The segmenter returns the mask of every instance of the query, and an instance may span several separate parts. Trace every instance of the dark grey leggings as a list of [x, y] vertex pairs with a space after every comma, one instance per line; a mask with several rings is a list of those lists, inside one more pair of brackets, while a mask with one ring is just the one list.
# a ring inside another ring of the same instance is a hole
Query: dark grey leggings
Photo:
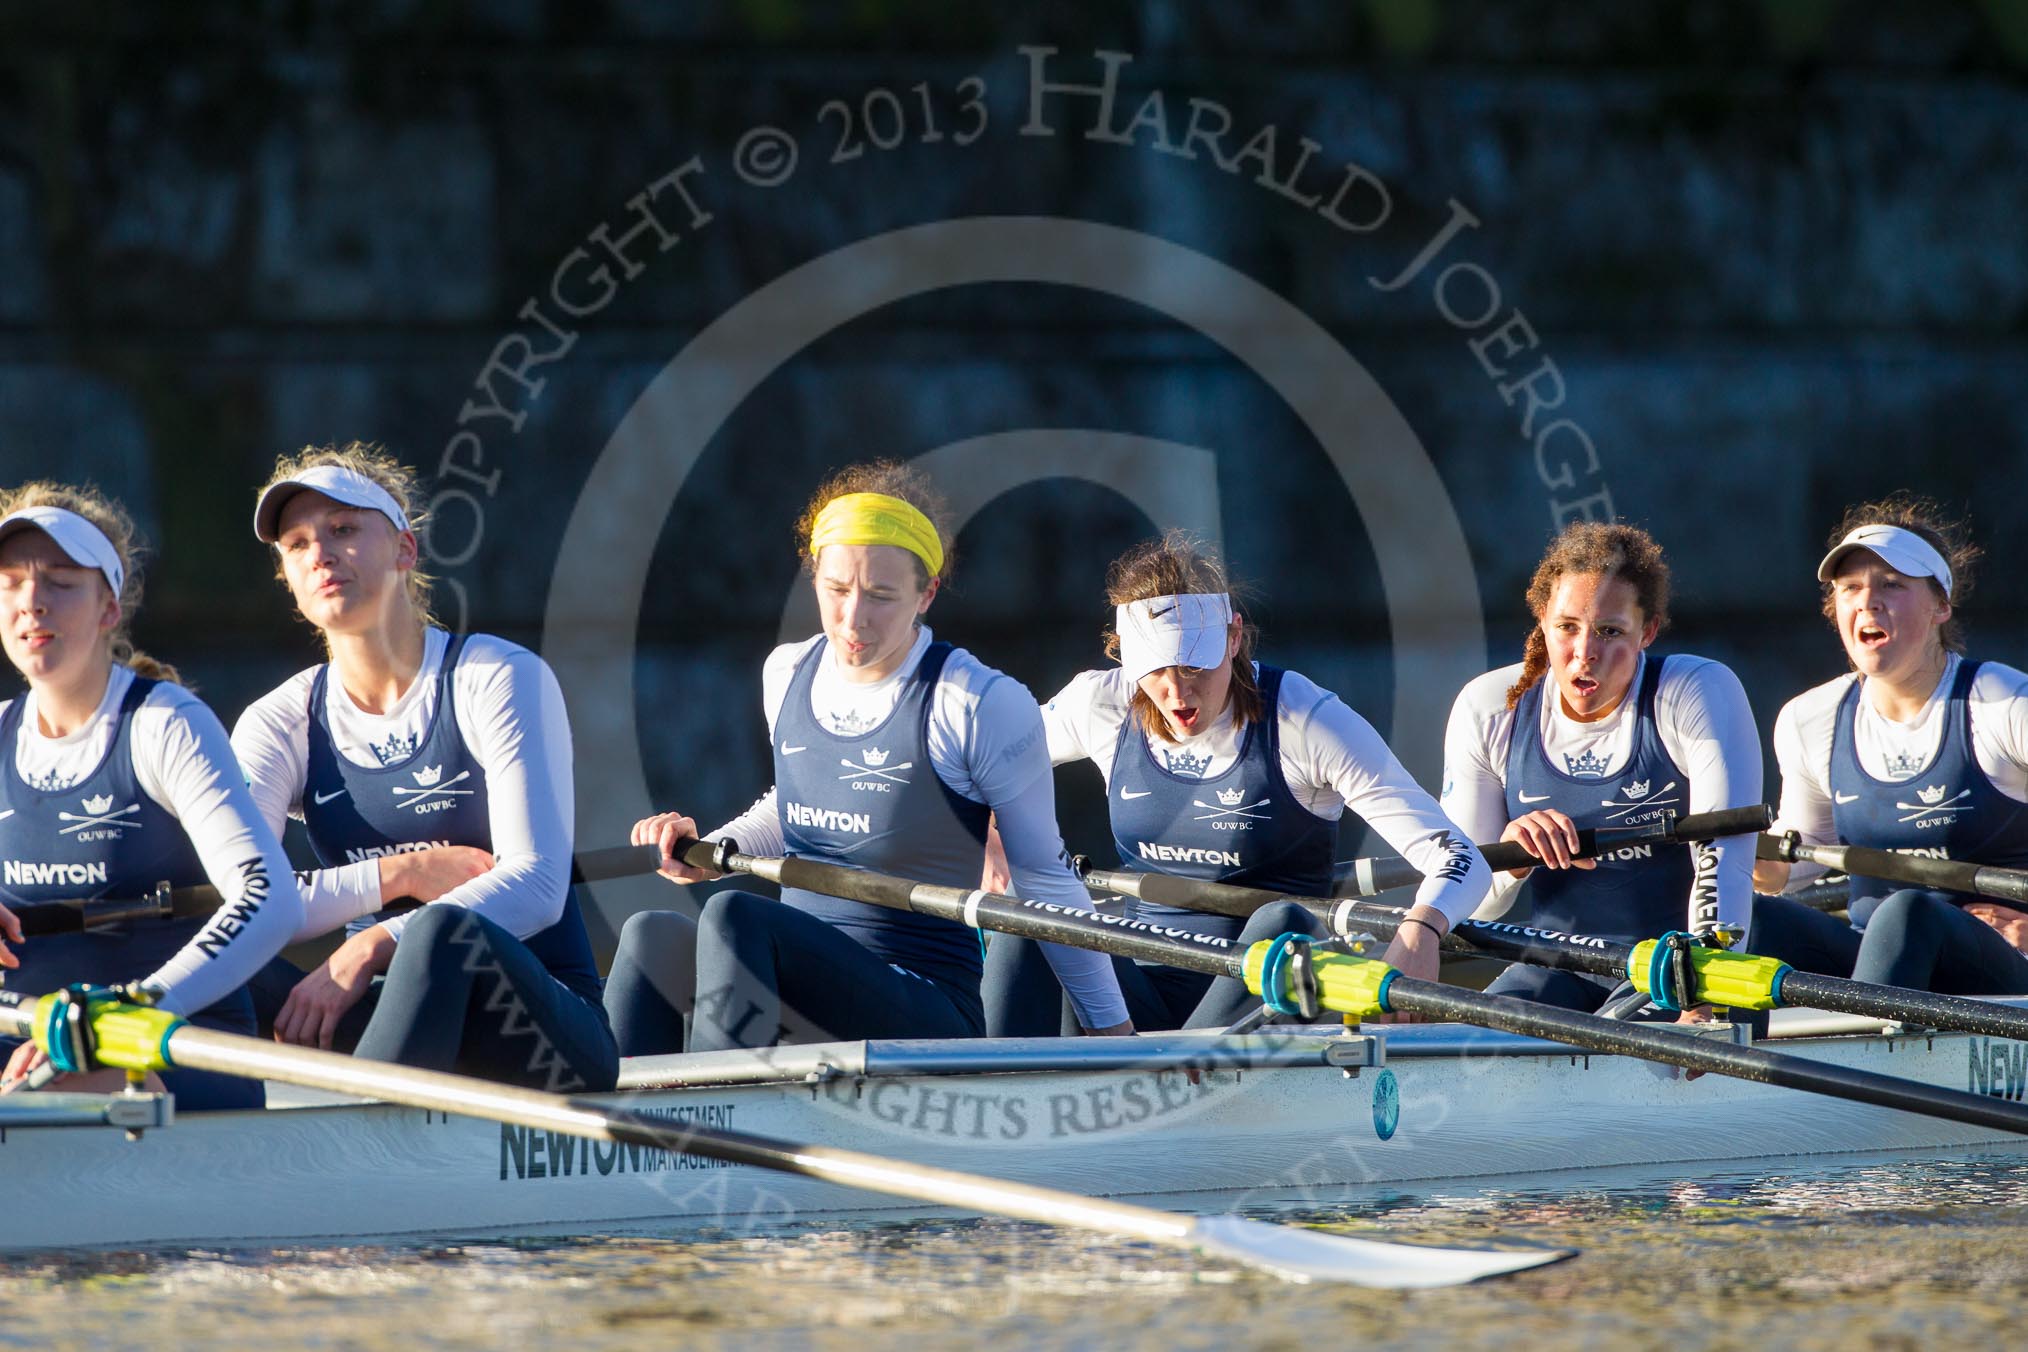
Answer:
[[[694, 929], [679, 919], [665, 921], [636, 916], [625, 926], [605, 998], [624, 1055], [637, 1055], [837, 1040], [978, 1037], [984, 1029], [976, 992], [899, 970], [840, 929], [778, 900], [742, 891], [720, 891], [707, 900]], [[688, 973], [694, 997], [682, 989]]]
[[[616, 1085], [618, 1052], [601, 1003], [560, 983], [528, 948], [498, 925], [459, 905], [430, 906], [419, 911], [404, 929], [387, 974], [340, 1021], [333, 1047], [370, 1059], [458, 1073], [555, 1092], [605, 1091]], [[277, 958], [251, 984], [264, 1035], [270, 1033], [276, 1012], [303, 972]]]
[[1857, 980], [1953, 994], [2028, 994], [2028, 959], [1990, 926], [1955, 904], [1950, 893], [1907, 888], [1891, 894], [1881, 902], [1868, 921], [1852, 977]]

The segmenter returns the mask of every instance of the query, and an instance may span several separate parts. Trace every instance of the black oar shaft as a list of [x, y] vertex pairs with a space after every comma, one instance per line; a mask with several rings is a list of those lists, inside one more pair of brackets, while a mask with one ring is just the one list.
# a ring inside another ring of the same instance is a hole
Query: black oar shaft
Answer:
[[1681, 1067], [2014, 1132], [2028, 1134], [2028, 1105], [1764, 1050], [1671, 1032], [1654, 1026], [1606, 1020], [1538, 1004], [1399, 977], [1389, 987], [1389, 1001], [1396, 1009], [1430, 1018], [1469, 1022], [1511, 1033], [1541, 1037], [1603, 1053], [1635, 1056]]
[[[2028, 1106], [1710, 1039], [1397, 976], [1387, 994], [1393, 1010], [1554, 1040], [1586, 1051], [1634, 1056], [1694, 1070], [1766, 1083], [2028, 1135]], [[787, 885], [1004, 932], [1244, 979], [1246, 952], [1235, 943], [1166, 931], [1142, 922], [977, 891], [937, 886], [817, 861], [748, 856], [725, 847], [694, 843], [680, 852], [691, 865], [745, 873]]]
[[1224, 976], [1243, 977], [1245, 949], [1233, 941], [1151, 924], [1116, 914], [1099, 913], [997, 894], [919, 883], [908, 879], [804, 859], [749, 856], [700, 842], [680, 851], [687, 862], [698, 867], [740, 872], [782, 885], [894, 909], [905, 910], [1032, 939], [1094, 949], [1130, 959], [1150, 961]]
[[[1789, 1007], [1807, 1007], [1922, 1026], [2028, 1041], [2028, 1010], [1964, 997], [1868, 983], [1790, 968], [1780, 981], [1779, 1004]], [[1589, 936], [1542, 930], [1508, 923], [1464, 920], [1445, 939], [1446, 950], [1626, 979], [1634, 950], [1631, 945]], [[1363, 902], [1345, 902], [1331, 908], [1325, 921], [1337, 932], [1353, 930], [1391, 935], [1406, 911]]]
[[1976, 895], [2028, 907], [2028, 871], [1852, 845], [1805, 845], [1792, 834], [1761, 837], [1757, 853], [1762, 858], [1791, 862], [1814, 863], [1852, 875], [1878, 878], [1920, 886]]
[[[1083, 876], [1096, 888], [1120, 891], [1154, 903], [1223, 914], [1244, 915], [1284, 896], [1259, 889], [1242, 889], [1159, 873], [1086, 869]], [[1691, 815], [1639, 827], [1586, 829], [1579, 832], [1580, 846], [1574, 857], [1587, 858], [1635, 843], [1678, 844], [1761, 832], [1772, 818], [1766, 805], [1758, 805]], [[1397, 857], [1354, 860], [1334, 867], [1333, 897], [1366, 897], [1422, 882], [1424, 874], [1408, 861]], [[1493, 869], [1529, 868], [1541, 862], [1519, 842], [1494, 842], [1476, 847]]]
[[[223, 904], [217, 888], [200, 884], [168, 890], [165, 902], [154, 898], [119, 900], [84, 898], [10, 905], [27, 936], [74, 933], [143, 918], [197, 918], [211, 914]], [[623, 846], [587, 851], [573, 858], [572, 883], [602, 881], [654, 872], [660, 858], [653, 846]], [[384, 909], [396, 912], [413, 909], [422, 903], [399, 897]]]

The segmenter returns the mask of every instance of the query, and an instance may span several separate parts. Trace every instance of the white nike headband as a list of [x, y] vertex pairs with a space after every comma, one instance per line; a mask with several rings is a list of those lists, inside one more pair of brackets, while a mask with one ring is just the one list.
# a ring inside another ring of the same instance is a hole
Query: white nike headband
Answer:
[[399, 531], [410, 531], [412, 526], [396, 499], [371, 478], [355, 470], [334, 464], [325, 464], [313, 467], [291, 478], [272, 484], [262, 493], [256, 508], [254, 523], [257, 538], [266, 543], [275, 543], [279, 536], [279, 518], [287, 501], [303, 489], [313, 490], [345, 506], [380, 511]]
[[1130, 680], [1137, 681], [1149, 673], [1173, 666], [1210, 669], [1226, 661], [1229, 629], [1233, 615], [1229, 595], [1218, 593], [1169, 595], [1137, 600], [1116, 607], [1116, 631], [1119, 636], [1122, 668]]
[[1953, 579], [1946, 560], [1928, 541], [1911, 531], [1891, 525], [1876, 524], [1859, 527], [1848, 534], [1820, 561], [1816, 578], [1828, 582], [1834, 577], [1836, 563], [1851, 550], [1863, 548], [1874, 553], [1892, 568], [1907, 577], [1934, 577], [1942, 587], [1948, 601], [1953, 593]]
[[123, 587], [124, 571], [118, 551], [108, 537], [89, 520], [66, 509], [47, 505], [38, 505], [21, 509], [0, 520], [0, 540], [31, 527], [42, 530], [74, 564], [100, 571], [117, 599]]

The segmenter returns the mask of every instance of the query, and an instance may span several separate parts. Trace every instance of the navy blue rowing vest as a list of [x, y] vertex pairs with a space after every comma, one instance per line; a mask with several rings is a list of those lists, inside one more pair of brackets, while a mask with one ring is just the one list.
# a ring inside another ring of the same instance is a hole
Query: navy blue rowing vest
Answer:
[[[1635, 698], [1633, 748], [1629, 762], [1611, 779], [1605, 778], [1605, 763], [1552, 766], [1541, 736], [1542, 703], [1554, 681], [1546, 675], [1524, 694], [1516, 706], [1505, 775], [1506, 809], [1510, 820], [1546, 807], [1561, 811], [1580, 829], [1643, 825], [1672, 810], [1682, 814], [1689, 800], [1689, 777], [1672, 761], [1660, 737], [1654, 712], [1664, 659], [1644, 658]], [[1689, 849], [1671, 846], [1634, 846], [1625, 858], [1603, 852], [1594, 870], [1534, 868], [1525, 882], [1535, 925], [1622, 941], [1636, 941], [1685, 927], [1694, 866]]]
[[[1854, 680], [1837, 709], [1830, 769], [1834, 826], [1840, 843], [1930, 855], [2016, 869], [2028, 865], [2028, 806], [1999, 791], [1978, 764], [1972, 747], [1969, 696], [1981, 664], [1961, 659], [1951, 688], [1938, 749], [1926, 767], [1910, 778], [1894, 782], [1878, 780], [1861, 766], [1856, 751], [1854, 725], [1863, 682]], [[1908, 884], [1853, 876], [1851, 898], [1881, 898]]]
[[[164, 881], [175, 887], [204, 883], [206, 874], [178, 819], [140, 790], [133, 765], [131, 742], [132, 716], [158, 682], [136, 676], [116, 710], [117, 728], [104, 758], [83, 781], [62, 790], [39, 790], [21, 779], [15, 754], [25, 699], [11, 701], [0, 724], [0, 876], [0, 897], [25, 904], [83, 897], [134, 898]], [[9, 988], [40, 995], [75, 980], [104, 984], [141, 979], [165, 962], [202, 928], [205, 917], [140, 921], [89, 934], [48, 935], [17, 948], [22, 966], [5, 974]]]
[[[450, 637], [437, 676], [437, 701], [429, 727], [418, 748], [398, 761], [374, 767], [356, 765], [337, 753], [326, 717], [328, 664], [318, 670], [309, 695], [306, 778], [301, 805], [311, 845], [320, 865], [327, 868], [435, 846], [454, 845], [491, 849], [486, 773], [463, 743], [454, 714], [454, 670], [466, 639]], [[562, 914], [555, 923], [522, 941], [557, 980], [586, 999], [598, 1001], [602, 988], [575, 893], [567, 893]], [[387, 917], [385, 912], [350, 922], [348, 932], [358, 932]]]
[[[888, 718], [865, 734], [846, 736], [828, 732], [812, 714], [811, 691], [819, 663], [827, 659], [827, 644], [819, 642], [798, 662], [776, 721], [773, 752], [778, 807], [787, 855], [896, 874], [941, 886], [979, 887], [989, 807], [961, 796], [941, 780], [930, 760], [927, 733], [933, 693], [953, 646], [940, 641], [929, 645]], [[972, 929], [950, 921], [784, 887], [781, 900], [833, 925], [889, 964], [956, 987], [976, 1002], [982, 967], [978, 937]]]
[[[1338, 825], [1307, 810], [1289, 790], [1281, 768], [1278, 709], [1283, 670], [1262, 664], [1256, 672], [1263, 703], [1261, 718], [1248, 723], [1236, 762], [1216, 779], [1181, 776], [1158, 764], [1138, 716], [1130, 711], [1117, 738], [1108, 792], [1108, 805], [1115, 846], [1124, 868], [1308, 896], [1328, 894]], [[1201, 934], [1229, 938], [1238, 934], [1245, 920], [1138, 901], [1130, 913]]]

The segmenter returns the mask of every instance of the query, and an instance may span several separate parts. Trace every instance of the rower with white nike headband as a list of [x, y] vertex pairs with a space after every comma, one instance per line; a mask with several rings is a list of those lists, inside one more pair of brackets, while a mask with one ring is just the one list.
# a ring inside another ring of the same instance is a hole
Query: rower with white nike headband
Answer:
[[[1776, 831], [1794, 831], [1807, 844], [1843, 843], [2015, 868], [2028, 867], [2028, 676], [2004, 664], [1967, 659], [1959, 610], [1972, 585], [1972, 568], [1980, 552], [1965, 526], [1926, 498], [1898, 494], [1848, 510], [1818, 568], [1823, 612], [1839, 634], [1851, 671], [1788, 701], [1776, 718], [1774, 742], [1783, 782]], [[2028, 994], [2028, 914], [1966, 896], [1856, 876], [1850, 880], [1851, 916], [1865, 933], [1852, 974], [1854, 979], [1956, 994]], [[1804, 883], [1810, 870], [1762, 860], [1755, 875], [1765, 889]]]
[[[1553, 540], [1531, 578], [1526, 599], [1534, 619], [1523, 662], [1497, 669], [1468, 683], [1456, 699], [1446, 732], [1443, 804], [1473, 838], [1519, 841], [1544, 864], [1496, 877], [1496, 900], [1508, 896], [1523, 878], [1530, 910], [1513, 918], [1536, 926], [1634, 943], [1677, 930], [1732, 941], [1807, 970], [1844, 974], [1857, 944], [1845, 926], [1793, 902], [1753, 897], [1753, 837], [1738, 835], [1688, 849], [1637, 845], [1576, 859], [1580, 829], [1634, 827], [1665, 818], [1753, 805], [1762, 797], [1762, 761], [1758, 733], [1744, 689], [1730, 668], [1686, 653], [1655, 657], [1648, 648], [1668, 622], [1670, 572], [1661, 548], [1645, 530], [1623, 523], [1577, 522]], [[1588, 1012], [1600, 1009], [1611, 993], [1610, 982], [1584, 974], [1514, 963], [1487, 990]], [[1708, 1006], [1679, 1011], [1682, 1022], [1708, 1019]]]
[[[936, 641], [923, 619], [949, 570], [943, 502], [921, 472], [891, 461], [845, 468], [821, 487], [797, 524], [800, 552], [814, 582], [823, 633], [773, 650], [762, 670], [763, 703], [773, 751], [774, 786], [746, 811], [705, 838], [732, 840], [744, 853], [816, 859], [945, 886], [977, 887], [989, 814], [997, 816], [1019, 896], [1088, 911], [1091, 900], [1064, 860], [1040, 716], [1028, 690], [961, 649]], [[694, 926], [673, 912], [644, 912], [627, 922], [606, 998], [625, 1055], [671, 1051], [705, 1050], [839, 1039], [977, 1036], [983, 1032], [978, 932], [954, 922], [785, 887], [780, 902], [742, 890], [709, 896]], [[1108, 958], [1092, 951], [1045, 945], [1046, 955], [1086, 1030], [1131, 1031]], [[632, 840], [662, 848], [665, 876], [682, 883], [716, 876], [670, 857], [676, 842], [699, 834], [692, 818], [670, 811], [636, 823]]]
[[[433, 623], [414, 530], [414, 473], [375, 446], [313, 447], [281, 461], [258, 497], [254, 533], [270, 545], [300, 614], [321, 632], [329, 660], [295, 675], [244, 712], [232, 738], [262, 813], [277, 830], [289, 814], [301, 817], [321, 867], [304, 878], [308, 918], [298, 940], [347, 926], [350, 936], [313, 972], [284, 972], [289, 989], [271, 1018], [276, 1039], [431, 1069], [452, 1070], [550, 1090], [607, 1089], [616, 1081], [617, 1057], [585, 924], [570, 885], [574, 810], [570, 731], [559, 686], [544, 660], [520, 646], [486, 634], [455, 636]], [[402, 897], [429, 904], [406, 915], [382, 910]]]
[[[1436, 979], [1441, 935], [1480, 904], [1490, 883], [1485, 861], [1362, 717], [1302, 674], [1255, 662], [1256, 629], [1234, 606], [1224, 566], [1185, 533], [1173, 531], [1130, 550], [1110, 567], [1106, 589], [1116, 617], [1105, 648], [1121, 665], [1076, 675], [1042, 710], [1052, 763], [1090, 760], [1104, 777], [1114, 843], [1123, 867], [1314, 897], [1329, 892], [1340, 817], [1349, 809], [1426, 875], [1385, 959], [1410, 977]], [[1226, 1027], [1261, 1004], [1238, 980], [1115, 958], [1115, 968], [1137, 1029]], [[1058, 1004], [1043, 978], [1034, 943], [1002, 936], [991, 941], [987, 961], [988, 1024], [995, 1036], [1050, 1035], [1058, 1031]], [[1128, 901], [1129, 915], [1243, 945], [1290, 932], [1321, 933], [1310, 912], [1293, 902], [1265, 906], [1246, 919]]]
[[[135, 919], [102, 931], [41, 935], [26, 943], [12, 914], [0, 905], [0, 945], [0, 965], [9, 989], [39, 995], [75, 983], [109, 986], [139, 981], [161, 1005], [203, 1027], [250, 1034], [255, 1015], [244, 985], [287, 941], [303, 914], [297, 887], [275, 832], [264, 825], [236, 765], [222, 724], [170, 668], [134, 650], [127, 633], [140, 601], [136, 532], [123, 509], [91, 490], [33, 482], [0, 496], [0, 614], [6, 654], [27, 683], [27, 692], [0, 705], [0, 901], [29, 904], [81, 898], [136, 899], [158, 887], [212, 883], [224, 904], [206, 919]], [[185, 1069], [161, 1076], [180, 1112], [262, 1106], [259, 1082]], [[0, 1042], [9, 1056], [2, 1081], [10, 1090], [45, 1079], [47, 1057], [31, 1043]], [[56, 1078], [63, 1090], [113, 1089], [120, 1071]]]

